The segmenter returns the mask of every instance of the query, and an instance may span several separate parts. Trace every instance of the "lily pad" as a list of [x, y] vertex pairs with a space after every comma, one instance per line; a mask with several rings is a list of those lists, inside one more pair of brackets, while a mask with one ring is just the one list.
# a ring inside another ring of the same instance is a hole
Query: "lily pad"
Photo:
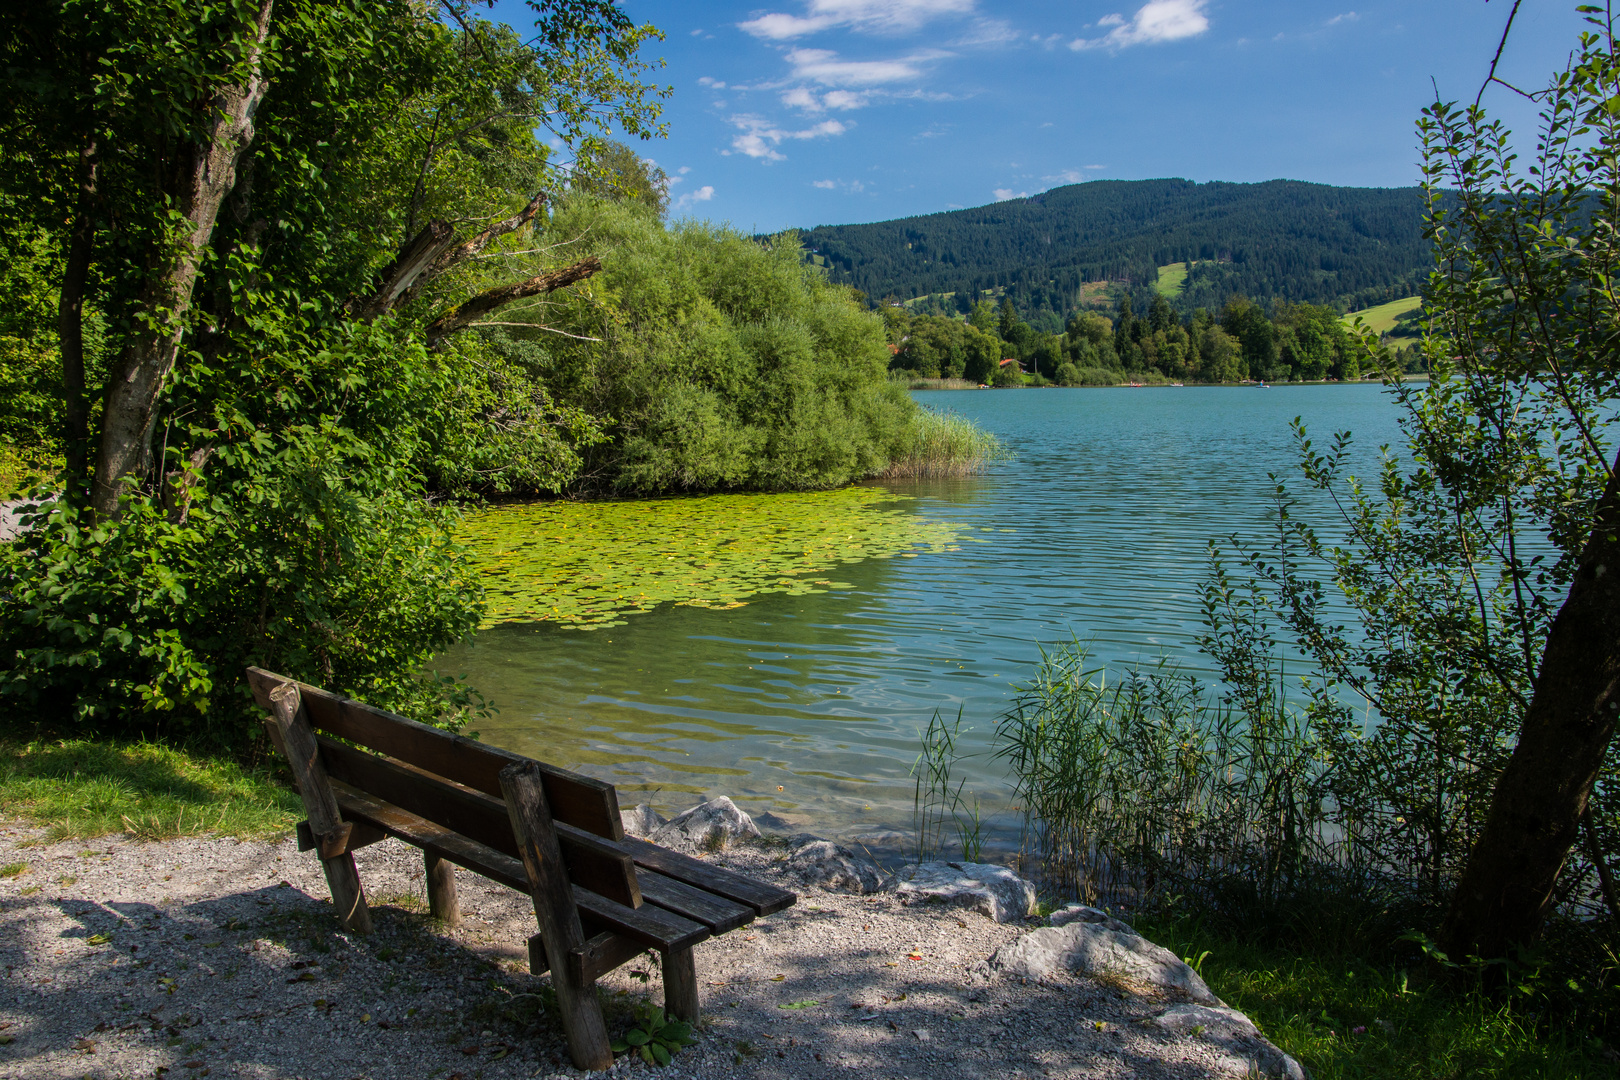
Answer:
[[482, 571], [488, 598], [487, 624], [544, 620], [583, 630], [622, 625], [625, 615], [649, 611], [664, 603], [720, 609], [736, 608], [762, 593], [806, 594], [851, 587], [828, 576], [840, 564], [955, 549], [959, 527], [906, 512], [910, 498], [871, 488], [853, 487], [830, 492], [704, 496], [621, 502], [547, 502], [505, 506], [467, 515], [460, 532]]

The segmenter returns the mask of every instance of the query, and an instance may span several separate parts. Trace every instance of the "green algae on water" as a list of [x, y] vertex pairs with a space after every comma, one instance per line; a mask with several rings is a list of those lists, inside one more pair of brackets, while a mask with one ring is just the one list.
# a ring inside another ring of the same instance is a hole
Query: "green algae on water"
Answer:
[[910, 498], [871, 488], [855, 487], [826, 492], [709, 496], [618, 502], [548, 502], [506, 506], [468, 514], [460, 531], [483, 573], [488, 599], [485, 624], [544, 620], [583, 630], [622, 625], [625, 616], [650, 610], [664, 603], [721, 609], [742, 606], [749, 597], [764, 593], [808, 594], [852, 586], [825, 576], [837, 565], [867, 559], [957, 550], [957, 527], [903, 511]]

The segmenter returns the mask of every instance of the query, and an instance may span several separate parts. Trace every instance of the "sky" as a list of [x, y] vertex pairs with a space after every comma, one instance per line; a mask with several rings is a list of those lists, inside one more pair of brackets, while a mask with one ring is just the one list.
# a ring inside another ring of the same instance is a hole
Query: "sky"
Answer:
[[[1438, 91], [1445, 100], [1473, 100], [1487, 76], [1512, 0], [1152, 0], [1140, 6], [1109, 1], [998, 3], [988, 0], [789, 0], [758, 6], [749, 3], [624, 0], [626, 14], [665, 32], [642, 53], [665, 64], [646, 78], [673, 88], [663, 107], [668, 137], [634, 145], [671, 176], [671, 216], [723, 221], [749, 232], [890, 219], [979, 205], [1077, 182], [1167, 177], [1246, 182], [1283, 178], [1349, 186], [1406, 186], [1419, 182], [1416, 118]], [[1496, 74], [1524, 90], [1539, 87], [1565, 63], [1583, 25], [1572, 0], [1523, 0]], [[1504, 88], [1492, 86], [1483, 102], [1531, 140], [1535, 109]], [[522, 6], [502, 0], [495, 14], [521, 26]]]

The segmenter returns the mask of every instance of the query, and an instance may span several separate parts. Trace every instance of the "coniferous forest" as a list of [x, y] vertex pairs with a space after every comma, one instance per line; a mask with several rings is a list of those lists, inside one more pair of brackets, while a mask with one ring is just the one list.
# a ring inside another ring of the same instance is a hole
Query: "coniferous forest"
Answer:
[[1160, 266], [1191, 264], [1175, 303], [1183, 315], [1201, 307], [1219, 311], [1232, 297], [1324, 305], [1350, 311], [1415, 294], [1429, 264], [1430, 248], [1422, 233], [1424, 206], [1419, 188], [1363, 189], [1280, 180], [1254, 184], [1161, 180], [1101, 181], [1055, 188], [1033, 196], [983, 206], [869, 224], [820, 226], [803, 233], [806, 250], [836, 281], [852, 285], [874, 301], [935, 296], [964, 314], [988, 291], [1007, 296], [1036, 327], [1056, 330], [1076, 310], [1092, 306], [1097, 285], [1113, 282], [1139, 288], [1156, 283]]

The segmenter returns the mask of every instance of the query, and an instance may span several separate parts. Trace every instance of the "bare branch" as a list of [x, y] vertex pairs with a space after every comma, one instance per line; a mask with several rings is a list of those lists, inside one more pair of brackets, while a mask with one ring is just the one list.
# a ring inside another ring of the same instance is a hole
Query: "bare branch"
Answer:
[[570, 266], [538, 275], [517, 283], [488, 290], [443, 313], [428, 326], [425, 332], [428, 344], [432, 346], [445, 337], [473, 325], [484, 315], [516, 300], [549, 293], [586, 279], [601, 269], [601, 261], [592, 255]]

